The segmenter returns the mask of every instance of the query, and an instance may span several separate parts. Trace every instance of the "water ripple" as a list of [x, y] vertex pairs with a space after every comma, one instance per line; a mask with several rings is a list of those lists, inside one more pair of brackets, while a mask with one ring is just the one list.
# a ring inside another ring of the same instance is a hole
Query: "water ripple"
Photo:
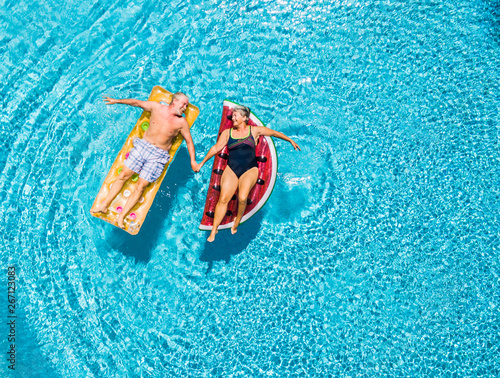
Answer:
[[[220, 376], [437, 375], [494, 376], [499, 367], [496, 356], [498, 307], [498, 140], [498, 41], [495, 35], [496, 13], [481, 1], [464, 5], [452, 0], [417, 4], [372, 1], [242, 2], [216, 0], [199, 3], [188, 1], [161, 4], [144, 1], [103, 6], [98, 1], [60, 3], [4, 2], [0, 53], [5, 64], [0, 69], [1, 119], [0, 192], [2, 196], [0, 232], [5, 246], [2, 262], [16, 265], [20, 282], [21, 321], [30, 340], [19, 350], [20, 372], [26, 376]], [[303, 149], [298, 153], [286, 141], [276, 140], [280, 168], [275, 189], [267, 205], [234, 236], [220, 231], [213, 246], [205, 242], [205, 234], [197, 231], [209, 179], [207, 170], [195, 175], [190, 169], [187, 151], [183, 146], [158, 194], [142, 233], [132, 238], [90, 217], [87, 211], [107, 171], [141, 111], [130, 107], [105, 107], [102, 95], [145, 98], [154, 85], [185, 91], [202, 111], [192, 131], [199, 159], [215, 141], [223, 99], [228, 98], [248, 105], [268, 126], [292, 137]], [[37, 373], [24, 361], [34, 360], [41, 367]]]

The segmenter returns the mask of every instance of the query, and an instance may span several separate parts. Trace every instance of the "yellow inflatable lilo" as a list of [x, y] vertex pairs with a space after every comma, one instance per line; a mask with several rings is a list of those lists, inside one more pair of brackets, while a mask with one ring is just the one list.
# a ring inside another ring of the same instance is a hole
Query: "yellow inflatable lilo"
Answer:
[[[169, 166], [174, 159], [176, 152], [184, 139], [180, 133], [173, 141], [169, 151], [170, 159], [165, 165], [161, 175], [155, 181], [150, 183], [144, 190], [136, 205], [128, 213], [124, 221], [124, 230], [130, 234], [134, 235], [138, 233], [142, 225], [165, 176]], [[135, 138], [142, 138], [149, 126], [150, 116], [151, 112], [143, 111], [135, 126], [127, 138], [121, 150], [116, 158], [97, 195], [91, 209], [94, 209], [105, 200], [110, 192], [112, 185], [120, 174], [124, 166], [124, 163], [133, 147], [133, 142]], [[127, 180], [121, 189], [111, 202], [106, 212], [99, 212], [91, 211], [92, 215], [118, 227], [118, 219], [123, 210], [129, 196], [133, 194], [139, 175], [135, 173], [131, 178]], [[148, 101], [171, 103], [173, 94], [159, 86], [155, 86], [150, 95]], [[189, 127], [191, 127], [199, 114], [199, 108], [189, 103], [184, 113]]]

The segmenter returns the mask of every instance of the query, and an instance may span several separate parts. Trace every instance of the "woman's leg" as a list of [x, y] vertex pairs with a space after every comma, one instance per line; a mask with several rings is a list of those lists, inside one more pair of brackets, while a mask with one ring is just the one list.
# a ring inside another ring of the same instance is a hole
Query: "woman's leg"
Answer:
[[236, 233], [241, 220], [246, 208], [248, 196], [250, 192], [255, 185], [258, 178], [259, 172], [257, 166], [247, 171], [239, 177], [238, 194], [238, 212], [233, 225], [231, 229], [232, 234]]
[[221, 178], [221, 191], [218, 202], [215, 209], [214, 216], [214, 221], [213, 225], [212, 230], [207, 240], [211, 243], [215, 238], [218, 227], [222, 221], [227, 211], [227, 206], [238, 186], [238, 179], [234, 172], [227, 166], [224, 171]]

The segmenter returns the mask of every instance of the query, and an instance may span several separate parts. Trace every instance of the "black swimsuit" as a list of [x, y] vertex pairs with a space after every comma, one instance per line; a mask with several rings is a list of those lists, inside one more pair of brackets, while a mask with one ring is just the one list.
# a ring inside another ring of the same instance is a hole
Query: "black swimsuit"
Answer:
[[229, 150], [228, 165], [231, 168], [238, 178], [245, 172], [254, 167], [258, 167], [255, 150], [256, 144], [251, 132], [251, 128], [249, 125], [249, 132], [247, 136], [242, 138], [232, 138], [232, 129], [231, 127], [229, 138], [227, 145]]

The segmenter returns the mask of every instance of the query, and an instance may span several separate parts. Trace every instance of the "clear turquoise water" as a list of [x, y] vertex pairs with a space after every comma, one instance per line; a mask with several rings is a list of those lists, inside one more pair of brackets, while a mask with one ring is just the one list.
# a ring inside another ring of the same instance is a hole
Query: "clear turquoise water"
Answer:
[[[500, 376], [499, 152], [500, 68], [499, 2], [446, 0], [423, 1], [175, 1], [171, 2], [29, 1], [0, 1], [1, 201], [2, 282], [6, 283], [7, 266], [16, 266], [18, 285], [16, 377], [155, 377]], [[182, 147], [166, 178], [140, 234], [134, 238], [90, 216], [88, 210], [114, 158], [141, 112], [134, 108], [104, 106], [102, 95], [146, 99], [154, 85], [185, 91], [202, 111], [192, 130], [200, 160], [215, 139], [224, 98], [248, 105], [268, 126], [292, 136], [303, 149], [297, 154], [288, 143], [276, 141], [280, 163], [277, 185], [266, 207], [234, 236], [222, 231], [213, 246], [205, 244], [206, 233], [198, 231], [210, 171], [206, 167], [200, 175], [190, 172], [187, 151]], [[7, 350], [7, 336], [0, 336], [1, 350]], [[6, 315], [6, 286], [0, 305]], [[2, 374], [10, 373], [3, 353]], [[5, 314], [0, 332], [7, 335]]]

